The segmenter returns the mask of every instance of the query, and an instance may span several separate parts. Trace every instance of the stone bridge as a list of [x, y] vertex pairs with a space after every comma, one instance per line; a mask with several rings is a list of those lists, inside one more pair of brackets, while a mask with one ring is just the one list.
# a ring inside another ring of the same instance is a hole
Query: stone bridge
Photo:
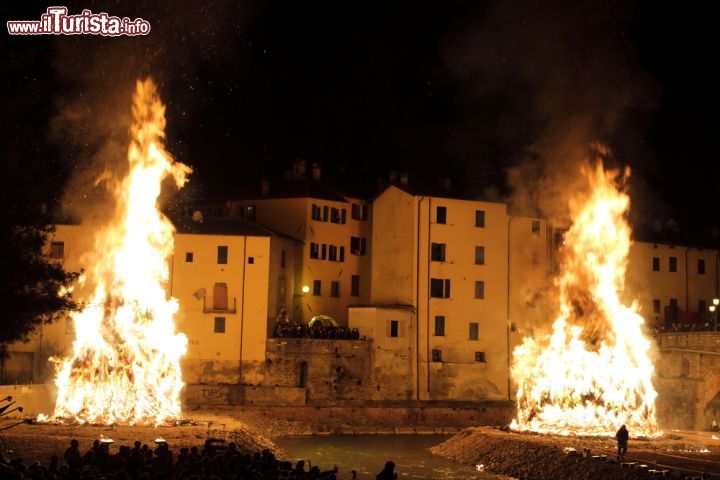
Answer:
[[667, 428], [692, 429], [701, 430], [708, 429], [714, 420], [720, 421], [720, 332], [680, 332], [662, 334], [657, 337], [659, 349], [659, 358], [656, 364], [657, 377], [655, 382], [659, 395], [657, 403], [658, 417], [662, 427]]

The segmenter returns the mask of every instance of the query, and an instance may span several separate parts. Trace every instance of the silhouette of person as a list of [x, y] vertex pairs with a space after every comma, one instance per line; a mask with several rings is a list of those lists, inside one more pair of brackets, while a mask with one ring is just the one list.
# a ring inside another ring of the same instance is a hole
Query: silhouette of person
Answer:
[[397, 474], [394, 472], [395, 464], [391, 461], [387, 461], [384, 468], [381, 472], [376, 475], [376, 480], [394, 480], [397, 478]]
[[623, 424], [617, 432], [615, 437], [616, 437], [618, 445], [618, 460], [624, 456], [627, 451], [628, 446], [629, 434], [628, 430], [627, 430], [625, 425]]

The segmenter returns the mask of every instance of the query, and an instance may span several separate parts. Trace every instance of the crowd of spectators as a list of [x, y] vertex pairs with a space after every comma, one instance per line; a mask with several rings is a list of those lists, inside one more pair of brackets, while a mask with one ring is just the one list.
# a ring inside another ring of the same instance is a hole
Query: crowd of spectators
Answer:
[[232, 442], [221, 448], [207, 440], [203, 448], [182, 448], [176, 456], [166, 443], [159, 443], [155, 449], [136, 441], [134, 446], [121, 446], [117, 453], [110, 453], [109, 445], [96, 440], [90, 450], [81, 455], [78, 440], [73, 440], [61, 459], [54, 455], [48, 465], [43, 465], [38, 461], [28, 464], [18, 459], [5, 462], [0, 456], [0, 478], [16, 480], [186, 480], [260, 480], [279, 479], [310, 480], [335, 479], [338, 471], [337, 465], [332, 470], [322, 471], [316, 466], [306, 467], [306, 462], [300, 460], [294, 466], [291, 462], [278, 460], [268, 449], [251, 455], [241, 453]]
[[343, 326], [321, 325], [316, 324], [312, 326], [303, 323], [291, 322], [281, 322], [276, 325], [274, 336], [280, 338], [300, 338], [323, 339], [334, 339], [357, 340], [361, 337], [357, 328], [351, 329]]
[[668, 324], [664, 324], [654, 327], [654, 333], [657, 335], [665, 333], [686, 332], [696, 332], [715, 331], [716, 327], [714, 323], [709, 321], [703, 322], [688, 322], [684, 323], [678, 322]]

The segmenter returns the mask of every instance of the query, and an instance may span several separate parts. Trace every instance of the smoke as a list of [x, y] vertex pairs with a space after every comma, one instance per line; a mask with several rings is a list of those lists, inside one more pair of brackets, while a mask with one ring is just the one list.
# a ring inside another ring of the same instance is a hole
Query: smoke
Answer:
[[223, 1], [197, 3], [184, 0], [172, 3], [143, 1], [125, 5], [112, 2], [68, 5], [69, 13], [74, 14], [86, 8], [123, 17], [142, 17], [150, 22], [152, 30], [148, 36], [107, 38], [87, 35], [56, 38], [54, 67], [61, 87], [57, 94], [55, 106], [57, 113], [51, 123], [51, 137], [62, 149], [72, 173], [63, 195], [62, 208], [69, 216], [92, 222], [102, 221], [113, 201], [111, 193], [114, 180], [122, 177], [127, 169], [127, 154], [131, 116], [131, 95], [137, 80], [151, 76], [159, 85], [162, 100], [167, 106], [169, 151], [184, 163], [193, 164], [192, 159], [183, 158], [187, 152], [182, 140], [183, 133], [192, 129], [192, 113], [201, 101], [200, 71], [221, 70], [229, 62], [238, 61], [237, 49], [230, 40], [252, 16], [245, 6]]
[[[519, 2], [501, 1], [458, 26], [447, 42], [445, 60], [462, 85], [459, 101], [472, 106], [491, 104], [501, 96], [502, 104], [493, 132], [503, 143], [503, 161], [508, 168], [508, 181], [511, 192], [509, 200], [515, 212], [549, 217], [556, 225], [567, 222], [567, 197], [581, 182], [580, 165], [588, 156], [588, 147], [597, 140], [612, 146], [622, 133], [619, 128], [628, 112], [652, 108], [658, 96], [657, 87], [639, 67], [627, 32], [632, 18], [632, 5], [585, 1], [569, 4], [523, 1]], [[467, 126], [461, 125], [459, 130], [468, 131]]]

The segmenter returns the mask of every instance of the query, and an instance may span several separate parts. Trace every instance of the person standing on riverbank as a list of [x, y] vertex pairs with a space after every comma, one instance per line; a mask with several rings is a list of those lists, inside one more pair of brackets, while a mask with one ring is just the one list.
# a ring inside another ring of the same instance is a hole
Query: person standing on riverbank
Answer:
[[376, 475], [376, 480], [397, 480], [397, 473], [394, 472], [395, 464], [391, 461], [387, 461], [384, 468], [381, 472]]
[[618, 453], [617, 457], [619, 461], [623, 457], [627, 451], [628, 442], [629, 438], [629, 433], [625, 425], [622, 425], [618, 431], [615, 436], [618, 444]]

